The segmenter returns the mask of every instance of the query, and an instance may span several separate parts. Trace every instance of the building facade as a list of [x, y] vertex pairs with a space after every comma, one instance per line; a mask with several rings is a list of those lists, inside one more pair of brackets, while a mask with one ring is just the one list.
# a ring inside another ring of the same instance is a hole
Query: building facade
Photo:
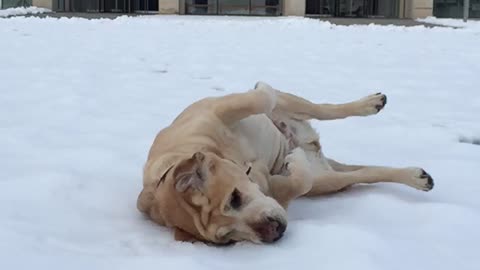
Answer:
[[[169, 14], [218, 15], [243, 15], [266, 16], [300, 16], [323, 17], [357, 17], [380, 18], [421, 18], [429, 16], [459, 18], [463, 16], [463, 0], [0, 0], [0, 6], [3, 8], [32, 5], [51, 9], [55, 11], [76, 12], [152, 13]], [[480, 18], [480, 0], [470, 0], [470, 18]]]

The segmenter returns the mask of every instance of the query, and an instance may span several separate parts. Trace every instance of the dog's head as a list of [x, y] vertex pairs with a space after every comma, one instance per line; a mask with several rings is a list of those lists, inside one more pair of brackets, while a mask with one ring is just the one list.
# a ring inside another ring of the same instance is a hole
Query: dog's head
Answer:
[[286, 227], [286, 212], [274, 199], [263, 194], [258, 185], [250, 180], [249, 176], [251, 168], [247, 166], [242, 166], [211, 153], [196, 152], [192, 157], [181, 161], [166, 170], [162, 175], [158, 176], [158, 181], [151, 185], [145, 186], [138, 200], [138, 208], [159, 224], [175, 227], [175, 238], [179, 240], [212, 242], [218, 244], [225, 244], [245, 240], [257, 243], [266, 242], [273, 242], [282, 237]]

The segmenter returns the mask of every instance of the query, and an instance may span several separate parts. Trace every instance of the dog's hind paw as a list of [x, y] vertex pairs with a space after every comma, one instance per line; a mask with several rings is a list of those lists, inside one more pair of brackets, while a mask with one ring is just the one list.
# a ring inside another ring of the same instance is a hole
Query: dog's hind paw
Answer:
[[257, 91], [265, 95], [265, 99], [264, 97], [266, 107], [268, 113], [272, 112], [275, 107], [277, 103], [277, 94], [275, 89], [274, 89], [269, 85], [263, 82], [257, 82], [253, 91]]
[[313, 184], [313, 180], [310, 168], [310, 164], [305, 153], [303, 149], [296, 147], [291, 153], [286, 156], [285, 161], [285, 167], [288, 172], [290, 178], [294, 179], [299, 182], [297, 182], [300, 192], [302, 195], [311, 190]]
[[291, 171], [296, 169], [294, 168], [298, 167], [303, 168], [303, 167], [307, 168], [309, 166], [309, 162], [303, 149], [299, 147], [298, 147], [294, 149], [285, 157], [285, 162], [287, 170]]
[[434, 182], [432, 177], [426, 171], [421, 168], [410, 168], [410, 169], [412, 173], [410, 180], [407, 184], [417, 189], [424, 191], [428, 191], [432, 190], [434, 186]]
[[376, 93], [376, 94], [368, 96], [363, 98], [358, 101], [359, 107], [357, 113], [360, 116], [365, 116], [372, 115], [377, 113], [384, 108], [387, 102], [387, 96], [384, 94], [380, 93]]

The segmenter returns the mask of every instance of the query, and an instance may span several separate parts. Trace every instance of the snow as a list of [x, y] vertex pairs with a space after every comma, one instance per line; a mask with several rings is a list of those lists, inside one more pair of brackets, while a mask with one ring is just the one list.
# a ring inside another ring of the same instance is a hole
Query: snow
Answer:
[[[478, 80], [480, 57], [478, 32], [471, 29], [379, 26], [337, 26], [311, 19], [279, 18], [149, 16], [132, 18], [124, 16], [114, 20], [18, 17], [0, 20], [0, 163], [0, 269], [132, 269], [136, 268], [215, 269], [436, 269], [476, 269], [480, 263], [478, 252], [480, 217], [479, 176], [480, 146], [459, 141], [463, 138], [480, 137], [480, 96]], [[314, 122], [327, 155], [343, 162], [392, 166], [422, 166], [436, 179], [435, 189], [428, 194], [395, 184], [360, 186], [336, 195], [298, 200], [289, 208], [289, 224], [285, 237], [275, 244], [262, 246], [244, 243], [225, 248], [175, 242], [170, 230], [149, 222], [136, 209], [136, 199], [141, 187], [141, 175], [147, 152], [157, 132], [170, 123], [183, 108], [198, 98], [248, 90], [259, 80], [318, 102], [346, 102], [381, 90], [389, 96], [386, 109], [375, 116], [334, 121]]]
[[437, 18], [432, 16], [422, 19], [417, 19], [417, 21], [421, 22], [434, 24], [439, 25], [464, 28], [473, 29], [480, 31], [480, 21], [477, 19], [468, 19], [466, 23], [462, 20], [464, 19], [441, 18]]
[[0, 18], [3, 17], [16, 16], [20, 15], [35, 14], [39, 14], [51, 12], [51, 10], [49, 9], [32, 6], [28, 7], [20, 7], [4, 9], [0, 9]]

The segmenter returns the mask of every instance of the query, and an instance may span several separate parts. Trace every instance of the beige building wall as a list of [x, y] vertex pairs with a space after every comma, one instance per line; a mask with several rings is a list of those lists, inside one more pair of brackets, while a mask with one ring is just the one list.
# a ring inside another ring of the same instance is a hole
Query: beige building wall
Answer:
[[52, 6], [53, 0], [32, 0], [32, 6], [40, 7], [45, 8], [52, 9]]
[[405, 8], [404, 13], [406, 18], [416, 19], [419, 18], [423, 18], [434, 15], [433, 14], [433, 0], [404, 0], [405, 2]]
[[178, 0], [158, 0], [159, 2], [159, 13], [162, 14], [179, 14], [180, 12], [180, 1]]
[[286, 16], [305, 16], [306, 6], [306, 0], [283, 0], [283, 15]]

